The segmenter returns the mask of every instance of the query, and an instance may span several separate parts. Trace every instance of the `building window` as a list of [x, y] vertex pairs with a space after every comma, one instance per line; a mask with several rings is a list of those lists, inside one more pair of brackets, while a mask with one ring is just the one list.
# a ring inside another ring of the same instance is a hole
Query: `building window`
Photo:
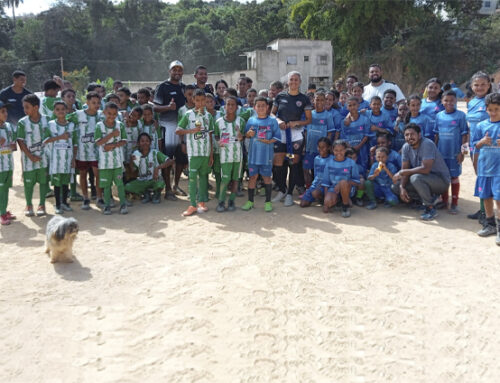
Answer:
[[317, 58], [319, 58], [318, 63], [320, 65], [327, 65], [328, 63], [328, 56], [326, 55], [321, 55]]
[[297, 56], [287, 56], [287, 65], [297, 65]]
[[304, 62], [309, 62], [309, 56], [304, 56]]
[[490, 8], [491, 6], [491, 1], [485, 1], [484, 0], [483, 5], [485, 8]]

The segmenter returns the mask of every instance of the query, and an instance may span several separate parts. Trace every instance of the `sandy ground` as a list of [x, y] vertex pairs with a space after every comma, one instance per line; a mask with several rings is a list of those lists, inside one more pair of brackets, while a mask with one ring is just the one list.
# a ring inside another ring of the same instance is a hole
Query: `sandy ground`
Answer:
[[[0, 229], [0, 350], [0, 382], [370, 382], [498, 382], [500, 378], [500, 303], [499, 299], [500, 251], [492, 237], [481, 239], [474, 233], [481, 227], [464, 216], [477, 209], [477, 201], [472, 197], [473, 177], [469, 158], [464, 165], [459, 216], [452, 216], [441, 210], [436, 222], [421, 222], [416, 211], [401, 208], [369, 210], [354, 207], [352, 218], [342, 219], [338, 211], [325, 216], [317, 206], [305, 209], [278, 204], [270, 215], [263, 212], [263, 197], [256, 197], [257, 208], [250, 212], [215, 213], [215, 200], [210, 200], [208, 213], [188, 218], [180, 217], [187, 201], [163, 202], [160, 206], [135, 204], [127, 216], [104, 216], [94, 209], [85, 213], [73, 204], [81, 229], [74, 248], [76, 263], [51, 265], [44, 251], [44, 228], [54, 210], [50, 199], [47, 218], [23, 217], [24, 200], [18, 165], [9, 208], [19, 216], [16, 222]], [[237, 198], [237, 207], [246, 199]]]

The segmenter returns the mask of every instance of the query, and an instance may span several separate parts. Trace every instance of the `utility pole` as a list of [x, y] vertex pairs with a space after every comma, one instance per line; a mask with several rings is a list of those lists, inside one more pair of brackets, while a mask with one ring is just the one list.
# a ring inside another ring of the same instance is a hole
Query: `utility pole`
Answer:
[[60, 67], [61, 73], [61, 77], [64, 81], [64, 71], [63, 58], [61, 55], [60, 60]]

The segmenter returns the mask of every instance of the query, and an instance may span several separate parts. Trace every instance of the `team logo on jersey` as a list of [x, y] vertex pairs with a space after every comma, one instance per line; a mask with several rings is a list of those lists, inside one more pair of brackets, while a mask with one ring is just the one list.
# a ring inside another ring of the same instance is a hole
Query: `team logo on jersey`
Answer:
[[81, 141], [83, 144], [90, 143], [94, 143], [94, 135], [93, 133], [89, 133], [81, 137]]
[[343, 171], [345, 173], [349, 172], [350, 171], [346, 168], [344, 168]]
[[456, 125], [457, 122], [454, 120], [452, 120], [451, 123], [452, 125]]
[[324, 124], [326, 122], [322, 119], [320, 120], [319, 121], [320, 124]]
[[302, 102], [299, 100], [300, 101], [296, 101], [296, 105], [297, 107], [301, 107], [302, 106]]
[[42, 142], [37, 142], [39, 143], [33, 143], [30, 147], [29, 149], [31, 153], [32, 152], [40, 151], [42, 146]]

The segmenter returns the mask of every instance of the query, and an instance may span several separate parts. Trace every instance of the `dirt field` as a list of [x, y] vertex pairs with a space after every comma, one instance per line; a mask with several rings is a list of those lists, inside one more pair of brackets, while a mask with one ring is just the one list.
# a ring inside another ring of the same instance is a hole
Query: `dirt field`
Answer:
[[[19, 216], [12, 225], [0, 228], [0, 350], [0, 382], [10, 382], [356, 382], [498, 382], [500, 378], [500, 299], [500, 251], [492, 237], [481, 239], [474, 233], [481, 227], [464, 216], [478, 209], [478, 202], [472, 195], [474, 178], [469, 158], [464, 162], [458, 217], [441, 210], [435, 222], [420, 222], [418, 212], [401, 207], [371, 211], [354, 207], [352, 217], [344, 220], [338, 211], [325, 216], [318, 206], [304, 209], [277, 204], [270, 215], [263, 212], [264, 199], [256, 196], [256, 210], [216, 213], [214, 200], [209, 201], [209, 213], [189, 218], [180, 217], [188, 202], [162, 202], [160, 206], [135, 204], [127, 216], [104, 216], [95, 209], [85, 212], [72, 203], [81, 229], [74, 248], [76, 263], [51, 265], [44, 251], [45, 226], [54, 211], [53, 200], [49, 200], [47, 218], [23, 217], [24, 200], [18, 159], [9, 208]], [[243, 205], [245, 198], [237, 198], [237, 206]]]

